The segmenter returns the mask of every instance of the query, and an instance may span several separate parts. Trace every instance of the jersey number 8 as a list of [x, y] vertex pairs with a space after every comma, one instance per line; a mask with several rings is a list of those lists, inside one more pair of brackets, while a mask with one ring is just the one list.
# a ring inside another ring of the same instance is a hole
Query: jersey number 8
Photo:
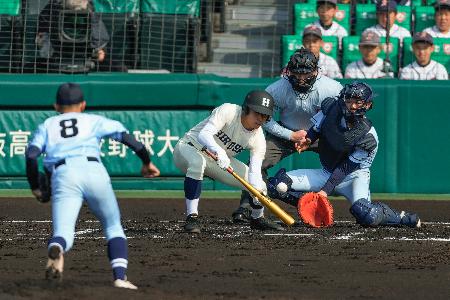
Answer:
[[65, 138], [69, 138], [77, 135], [78, 133], [78, 128], [76, 127], [77, 121], [77, 119], [66, 119], [68, 120], [63, 120], [59, 123], [61, 127], [62, 128], [60, 132], [62, 137]]

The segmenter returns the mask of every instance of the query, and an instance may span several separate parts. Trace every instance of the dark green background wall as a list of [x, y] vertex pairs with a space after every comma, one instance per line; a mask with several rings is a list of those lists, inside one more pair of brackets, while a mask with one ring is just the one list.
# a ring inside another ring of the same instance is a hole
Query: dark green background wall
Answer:
[[[32, 132], [43, 119], [52, 113], [52, 105], [57, 85], [67, 81], [79, 82], [83, 87], [90, 110], [124, 122], [130, 132], [151, 130], [155, 136], [153, 143], [157, 153], [165, 141], [157, 139], [164, 136], [168, 128], [173, 136], [182, 136], [184, 132], [207, 116], [212, 108], [225, 102], [240, 103], [247, 92], [253, 89], [263, 89], [277, 79], [245, 79], [225, 78], [212, 75], [182, 74], [157, 75], [153, 74], [94, 74], [77, 76], [51, 75], [0, 75], [0, 135], [0, 144], [4, 143], [0, 156], [0, 177], [24, 176], [24, 160], [20, 152], [11, 157], [12, 143], [17, 146], [11, 133], [19, 130]], [[450, 101], [448, 94], [450, 86], [449, 82], [422, 81], [377, 80], [369, 82], [377, 93], [374, 108], [369, 114], [379, 134], [380, 148], [372, 169], [372, 191], [400, 193], [450, 193], [450, 156], [447, 150], [450, 145], [449, 133]], [[125, 158], [115, 155], [108, 155], [109, 140], [103, 146], [105, 164], [113, 176], [138, 176], [139, 161], [129, 152]], [[317, 158], [314, 154], [306, 153], [287, 158], [281, 165], [288, 168], [319, 167]], [[157, 154], [154, 160], [161, 168], [165, 177], [181, 176], [171, 163], [171, 153], [167, 151], [158, 158]], [[213, 188], [224, 188], [216, 184], [207, 186]], [[246, 160], [245, 154], [241, 159]]]

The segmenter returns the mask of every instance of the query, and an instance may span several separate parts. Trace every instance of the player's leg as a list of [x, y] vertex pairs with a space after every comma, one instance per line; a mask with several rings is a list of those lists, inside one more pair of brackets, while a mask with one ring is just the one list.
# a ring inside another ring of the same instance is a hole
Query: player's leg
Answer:
[[[266, 180], [267, 176], [267, 171], [281, 160], [295, 152], [294, 144], [290, 141], [288, 141], [270, 134], [266, 134], [266, 150], [265, 157], [262, 164], [262, 171], [263, 179]], [[241, 195], [240, 204], [239, 208], [232, 214], [232, 218], [235, 223], [246, 222], [249, 218], [249, 214], [248, 210], [250, 206], [250, 201], [252, 198], [249, 192], [244, 190]]]
[[202, 186], [203, 176], [207, 161], [206, 157], [199, 152], [195, 147], [182, 140], [176, 144], [173, 154], [174, 164], [185, 174], [184, 186], [186, 209], [186, 222], [184, 228], [185, 231], [191, 233], [200, 233], [200, 227], [198, 221], [198, 214], [199, 216], [198, 208]]
[[410, 227], [420, 227], [420, 220], [416, 213], [407, 213], [403, 211], [397, 211], [388, 206], [387, 204], [379, 202], [371, 202], [370, 197], [370, 192], [369, 188], [370, 184], [370, 169], [362, 169], [351, 173], [344, 180], [344, 181], [335, 188], [335, 194], [344, 196], [351, 204], [350, 211], [355, 218], [357, 222], [363, 226], [397, 226], [404, 225]]
[[128, 263], [128, 249], [126, 237], [121, 223], [119, 206], [112, 188], [109, 176], [106, 170], [102, 164], [94, 162], [89, 162], [84, 166], [85, 172], [85, 176], [83, 186], [85, 191], [84, 195], [90, 209], [99, 220], [101, 224], [105, 234], [107, 242], [108, 257], [112, 268], [115, 287], [134, 289], [138, 288], [127, 280], [126, 274]]
[[[260, 202], [254, 197], [250, 197], [249, 202], [249, 211], [248, 216], [250, 221], [250, 225], [252, 229], [264, 230], [284, 230], [284, 228], [280, 225], [271, 221], [264, 217], [264, 208]], [[240, 182], [236, 178], [226, 171], [221, 169], [216, 163], [211, 161], [212, 160], [207, 160], [207, 164], [205, 170], [205, 175], [213, 179], [222, 183], [242, 190], [244, 188]], [[231, 166], [236, 174], [248, 182], [248, 166], [235, 158], [230, 158]]]
[[46, 278], [51, 279], [61, 279], [64, 265], [64, 253], [70, 250], [73, 244], [76, 221], [83, 202], [82, 192], [77, 184], [78, 178], [77, 174], [71, 169], [63, 165], [53, 172], [52, 179], [52, 216], [53, 234], [48, 243], [48, 259], [46, 269]]
[[268, 179], [267, 185], [268, 187], [268, 193], [271, 198], [278, 199], [286, 203], [296, 207], [301, 196], [305, 193], [311, 191], [319, 191], [325, 183], [330, 174], [326, 171], [322, 169], [300, 169], [287, 172], [282, 168], [272, 177]]

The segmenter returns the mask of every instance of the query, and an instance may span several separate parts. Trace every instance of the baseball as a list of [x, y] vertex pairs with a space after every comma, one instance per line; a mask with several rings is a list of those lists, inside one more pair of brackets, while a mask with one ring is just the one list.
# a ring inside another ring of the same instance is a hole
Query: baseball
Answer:
[[276, 190], [281, 193], [286, 193], [288, 189], [287, 185], [285, 184], [287, 183], [281, 182], [276, 186]]

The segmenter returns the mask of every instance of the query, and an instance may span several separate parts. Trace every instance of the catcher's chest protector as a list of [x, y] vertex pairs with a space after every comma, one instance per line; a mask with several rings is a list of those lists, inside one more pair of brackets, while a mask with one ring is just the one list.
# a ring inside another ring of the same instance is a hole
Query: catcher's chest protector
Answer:
[[368, 133], [371, 127], [371, 124], [369, 120], [365, 118], [358, 118], [357, 121], [351, 129], [345, 128], [340, 124], [343, 117], [342, 111], [337, 101], [335, 101], [329, 108], [325, 115], [325, 118], [322, 123], [319, 141], [319, 154], [322, 165], [328, 170], [332, 170], [353, 151], [354, 146]]

